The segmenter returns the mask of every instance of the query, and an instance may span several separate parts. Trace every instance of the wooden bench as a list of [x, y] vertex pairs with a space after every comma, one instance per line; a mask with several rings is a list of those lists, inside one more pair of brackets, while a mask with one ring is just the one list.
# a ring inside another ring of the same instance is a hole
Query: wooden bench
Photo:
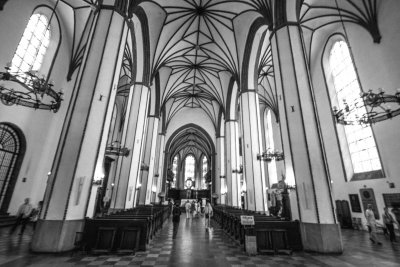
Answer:
[[149, 229], [149, 225], [148, 220], [136, 219], [129, 220], [111, 219], [86, 219], [85, 228], [84, 232], [86, 245], [85, 248], [87, 252], [92, 253], [99, 254], [116, 252], [117, 253], [127, 253], [125, 252], [133, 253], [138, 250], [145, 251], [148, 243], [146, 235]]

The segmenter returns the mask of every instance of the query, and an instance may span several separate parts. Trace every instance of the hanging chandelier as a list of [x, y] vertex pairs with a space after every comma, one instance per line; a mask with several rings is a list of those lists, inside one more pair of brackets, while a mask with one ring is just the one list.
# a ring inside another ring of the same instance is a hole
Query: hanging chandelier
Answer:
[[[343, 109], [338, 109], [337, 107], [333, 107], [333, 114], [337, 123], [345, 125], [357, 125], [355, 124], [364, 125], [379, 122], [388, 119], [390, 119], [400, 114], [400, 89], [398, 89], [394, 95], [387, 94], [380, 88], [378, 94], [371, 91], [360, 93], [360, 98], [355, 99], [350, 105], [343, 99]], [[393, 109], [390, 104], [394, 105], [397, 107]]]
[[105, 154], [108, 155], [122, 156], [126, 157], [129, 155], [130, 151], [129, 149], [125, 147], [121, 147], [120, 143], [119, 141], [115, 141], [106, 147]]
[[269, 148], [267, 151], [262, 153], [263, 154], [257, 154], [257, 160], [260, 160], [269, 162], [273, 160], [274, 158], [276, 161], [280, 161], [284, 159], [284, 153], [276, 150], [277, 151], [271, 151]]
[[[390, 119], [400, 114], [400, 88], [396, 90], [395, 94], [386, 94], [383, 89], [379, 88], [377, 94], [370, 89], [368, 92], [361, 92], [359, 97], [353, 98], [351, 103], [348, 103], [344, 98], [340, 109], [335, 106], [332, 109], [336, 123], [344, 125], [367, 125], [385, 120]], [[339, 15], [341, 25], [343, 29], [344, 35], [349, 47], [349, 51], [351, 49], [347, 32], [341, 11], [337, 0], [335, 0], [336, 7]], [[395, 108], [392, 107], [394, 104]]]
[[56, 92], [53, 88], [54, 82], [49, 80], [44, 76], [39, 77], [36, 71], [22, 72], [11, 72], [11, 64], [10, 62], [5, 66], [6, 72], [0, 72], [0, 81], [3, 81], [7, 84], [0, 84], [0, 99], [3, 104], [8, 106], [15, 105], [20, 105], [36, 109], [50, 110], [57, 112], [61, 106], [61, 102], [63, 99], [63, 91]]
[[239, 169], [232, 169], [232, 173], [236, 173], [241, 174], [243, 173], [243, 166], [244, 165], [240, 164]]

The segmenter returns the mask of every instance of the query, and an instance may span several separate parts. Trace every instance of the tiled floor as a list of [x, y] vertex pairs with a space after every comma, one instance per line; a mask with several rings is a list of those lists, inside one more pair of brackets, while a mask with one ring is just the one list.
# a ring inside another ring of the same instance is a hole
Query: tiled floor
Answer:
[[216, 226], [210, 231], [206, 231], [203, 218], [186, 220], [183, 213], [176, 240], [172, 238], [172, 224], [170, 220], [151, 242], [148, 251], [140, 252], [133, 256], [121, 256], [109, 255], [105, 256], [69, 255], [49, 255], [29, 253], [29, 245], [32, 229], [27, 229], [25, 234], [21, 236], [16, 235], [8, 236], [8, 228], [0, 228], [0, 266], [74, 266], [78, 265], [85, 266], [202, 266], [210, 267], [219, 266], [283, 266], [287, 267], [294, 266], [400, 266], [400, 243], [392, 244], [384, 236], [380, 236], [383, 246], [373, 245], [368, 239], [368, 234], [364, 232], [346, 230], [342, 231], [345, 251], [342, 255], [324, 255], [308, 253], [295, 253], [291, 256], [282, 255], [274, 256], [247, 256], [241, 248], [228, 236]]

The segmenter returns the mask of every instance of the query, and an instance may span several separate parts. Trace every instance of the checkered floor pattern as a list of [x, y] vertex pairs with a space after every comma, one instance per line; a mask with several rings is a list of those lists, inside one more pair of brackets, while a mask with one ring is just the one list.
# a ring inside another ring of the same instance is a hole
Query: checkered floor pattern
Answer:
[[239, 246], [236, 241], [222, 231], [217, 225], [213, 225], [213, 229], [207, 230], [204, 225], [204, 218], [187, 219], [182, 215], [176, 239], [173, 239], [173, 227], [171, 221], [167, 222], [163, 228], [151, 242], [146, 252], [139, 252], [134, 255], [117, 256], [113, 255], [92, 256], [84, 255], [53, 255], [33, 254], [28, 252], [29, 242], [32, 232], [29, 228], [23, 236], [9, 235], [2, 227], [0, 231], [0, 266], [128, 266], [204, 266], [209, 267], [218, 266], [283, 266], [287, 267], [296, 266], [400, 266], [400, 245], [390, 243], [385, 237], [380, 236], [384, 244], [380, 246], [374, 245], [368, 240], [368, 233], [349, 230], [343, 230], [343, 240], [345, 251], [342, 255], [325, 255], [302, 252], [294, 253], [290, 256], [286, 255], [269, 256], [265, 255], [249, 256], [244, 252], [243, 247]]

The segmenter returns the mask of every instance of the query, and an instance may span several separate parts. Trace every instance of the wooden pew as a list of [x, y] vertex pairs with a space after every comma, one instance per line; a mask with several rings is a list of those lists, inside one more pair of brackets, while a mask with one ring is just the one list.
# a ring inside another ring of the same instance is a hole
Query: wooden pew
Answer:
[[86, 248], [87, 252], [100, 254], [105, 253], [110, 253], [114, 252], [119, 253], [125, 253], [129, 251], [133, 253], [138, 250], [145, 251], [147, 246], [146, 233], [149, 225], [147, 220], [139, 219], [126, 220], [112, 219], [86, 219], [84, 234], [86, 242]]

